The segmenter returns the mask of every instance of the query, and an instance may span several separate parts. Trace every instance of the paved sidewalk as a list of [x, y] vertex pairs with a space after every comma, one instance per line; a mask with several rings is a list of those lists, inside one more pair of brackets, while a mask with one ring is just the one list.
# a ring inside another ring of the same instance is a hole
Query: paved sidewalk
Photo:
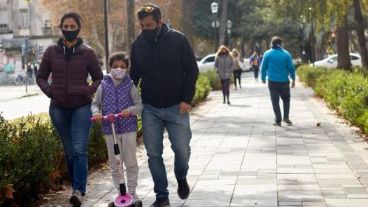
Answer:
[[[191, 117], [193, 134], [191, 145], [192, 153], [188, 178], [191, 189], [191, 194], [188, 200], [180, 200], [176, 194], [177, 187], [173, 169], [173, 154], [166, 138], [164, 156], [168, 174], [171, 206], [190, 207], [261, 206], [329, 206], [339, 207], [368, 206], [368, 145], [337, 117], [321, 102], [313, 98], [312, 89], [305, 88], [298, 82], [296, 88], [292, 89], [291, 118], [295, 126], [288, 126], [276, 127], [272, 126], [274, 116], [272, 110], [267, 87], [260, 83], [255, 83], [249, 73], [245, 73], [243, 80], [244, 87], [238, 91], [231, 90], [231, 106], [222, 104], [222, 96], [219, 91], [211, 93], [208, 101], [194, 110]], [[95, 179], [90, 181], [89, 189], [84, 206], [106, 206], [117, 193], [112, 185], [110, 173], [106, 170]], [[149, 206], [154, 200], [153, 184], [147, 165], [146, 159], [141, 159], [140, 166], [138, 194], [145, 206]], [[316, 126], [319, 121], [321, 126]]]

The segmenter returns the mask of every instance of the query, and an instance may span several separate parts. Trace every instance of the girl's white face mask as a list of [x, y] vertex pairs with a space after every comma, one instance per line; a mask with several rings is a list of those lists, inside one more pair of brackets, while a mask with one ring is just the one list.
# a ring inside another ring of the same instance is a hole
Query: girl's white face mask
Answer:
[[126, 68], [113, 68], [115, 69], [111, 69], [111, 73], [112, 77], [116, 80], [120, 80], [124, 78], [126, 76], [127, 70]]

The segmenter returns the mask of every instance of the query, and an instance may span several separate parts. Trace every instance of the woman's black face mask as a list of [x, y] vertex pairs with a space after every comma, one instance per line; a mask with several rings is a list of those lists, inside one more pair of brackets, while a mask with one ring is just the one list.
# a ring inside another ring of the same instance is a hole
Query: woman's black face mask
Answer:
[[70, 42], [76, 39], [78, 35], [80, 30], [78, 29], [74, 31], [64, 30], [62, 30], [62, 33], [65, 39]]

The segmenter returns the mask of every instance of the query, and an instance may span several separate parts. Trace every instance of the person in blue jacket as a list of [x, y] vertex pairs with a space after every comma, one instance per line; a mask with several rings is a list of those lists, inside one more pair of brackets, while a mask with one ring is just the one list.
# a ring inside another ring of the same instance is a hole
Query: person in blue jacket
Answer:
[[290, 102], [290, 78], [292, 79], [291, 88], [295, 88], [295, 69], [292, 62], [292, 57], [289, 52], [282, 47], [282, 39], [276, 36], [272, 38], [271, 44], [271, 48], [264, 54], [262, 63], [261, 67], [262, 77], [262, 82], [266, 84], [266, 75], [268, 79], [268, 85], [270, 93], [273, 109], [275, 116], [275, 126], [281, 126], [281, 120], [282, 122], [279, 100], [280, 96], [283, 101], [283, 121], [289, 125], [293, 125], [289, 118]]

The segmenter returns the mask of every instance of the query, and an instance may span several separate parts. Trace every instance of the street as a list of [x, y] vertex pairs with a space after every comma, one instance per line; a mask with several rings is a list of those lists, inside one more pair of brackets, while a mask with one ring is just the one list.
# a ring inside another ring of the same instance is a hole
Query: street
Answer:
[[30, 114], [36, 114], [48, 111], [49, 102], [50, 102], [49, 98], [41, 92], [37, 85], [28, 86], [28, 93], [25, 92], [25, 86], [0, 86], [0, 111], [5, 119], [9, 120], [21, 117]]

